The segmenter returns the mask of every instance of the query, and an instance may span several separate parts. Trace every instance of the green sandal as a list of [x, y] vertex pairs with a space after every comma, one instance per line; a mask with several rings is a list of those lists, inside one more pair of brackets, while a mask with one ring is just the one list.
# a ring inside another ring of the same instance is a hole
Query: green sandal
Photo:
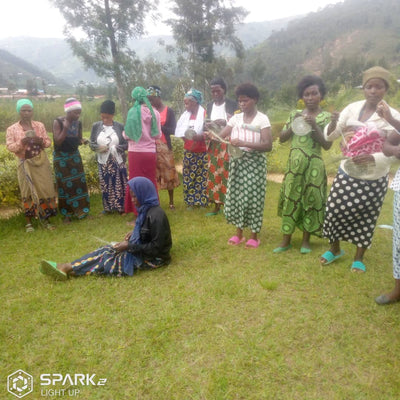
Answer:
[[68, 275], [66, 273], [62, 271], [57, 268], [57, 263], [56, 263], [52, 261], [43, 260], [41, 261], [41, 265], [39, 268], [41, 273], [52, 277], [57, 280], [62, 280], [64, 281], [68, 279]]

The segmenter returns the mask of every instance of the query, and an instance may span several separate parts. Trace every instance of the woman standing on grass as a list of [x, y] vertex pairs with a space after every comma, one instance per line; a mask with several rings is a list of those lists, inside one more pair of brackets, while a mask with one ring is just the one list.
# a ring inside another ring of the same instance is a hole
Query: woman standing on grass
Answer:
[[[320, 261], [322, 265], [328, 265], [343, 256], [344, 252], [340, 247], [340, 241], [344, 240], [356, 245], [356, 250], [351, 268], [352, 272], [365, 272], [366, 268], [363, 259], [365, 252], [371, 245], [376, 223], [380, 213], [388, 185], [388, 174], [390, 167], [390, 159], [383, 154], [382, 149], [385, 138], [395, 129], [378, 110], [389, 87], [390, 73], [382, 67], [373, 67], [363, 73], [362, 85], [365, 99], [348, 105], [341, 113], [333, 113], [331, 123], [325, 127], [324, 133], [326, 140], [333, 141], [338, 138], [343, 138], [343, 151], [347, 158], [341, 162], [338, 172], [333, 182], [327, 202], [326, 213], [323, 230], [323, 236], [329, 239], [330, 249], [321, 256]], [[396, 119], [400, 119], [400, 115], [395, 109], [390, 109], [391, 115]], [[353, 131], [350, 136], [346, 137], [349, 126]]]
[[149, 179], [142, 177], [135, 177], [128, 182], [132, 199], [138, 211], [138, 215], [134, 230], [126, 235], [124, 241], [111, 245], [106, 245], [70, 263], [60, 264], [50, 261], [43, 261], [40, 268], [41, 272], [61, 280], [67, 279], [69, 275], [73, 276], [92, 275], [132, 276], [137, 270], [148, 269], [155, 269], [170, 263], [170, 250], [172, 246], [172, 240], [169, 222], [165, 213], [159, 205], [158, 195], [155, 186]]
[[174, 201], [174, 189], [180, 185], [178, 174], [175, 167], [174, 155], [171, 140], [171, 135], [174, 135], [176, 127], [176, 121], [174, 111], [163, 103], [161, 96], [161, 90], [157, 85], [152, 85], [147, 89], [149, 101], [155, 109], [159, 112], [161, 125], [162, 137], [156, 141], [157, 157], [157, 165], [156, 169], [157, 175], [157, 186], [159, 190], [168, 190], [169, 200], [169, 209], [175, 210]]
[[224, 128], [228, 121], [238, 108], [237, 102], [226, 98], [227, 87], [225, 81], [221, 78], [215, 78], [210, 83], [211, 94], [213, 101], [207, 104], [207, 117], [209, 121], [206, 125], [207, 144], [208, 158], [208, 196], [210, 201], [214, 202], [214, 210], [206, 214], [206, 216], [213, 216], [218, 214], [221, 206], [225, 203], [225, 199], [227, 191], [227, 187], [229, 167], [229, 156], [226, 143], [221, 142], [214, 137], [208, 130], [214, 127], [218, 129]]
[[236, 226], [236, 234], [229, 239], [227, 244], [238, 245], [246, 241], [243, 232], [244, 228], [249, 227], [251, 231], [250, 239], [246, 242], [246, 248], [257, 248], [261, 241], [256, 237], [262, 226], [266, 189], [266, 176], [267, 172], [265, 152], [271, 151], [272, 147], [271, 125], [267, 116], [256, 109], [260, 94], [257, 88], [249, 83], [238, 86], [235, 92], [238, 99], [238, 103], [242, 112], [233, 116], [220, 134], [222, 138], [229, 138], [232, 146], [239, 147], [242, 151], [242, 156], [230, 159], [228, 187], [224, 211], [228, 222]]
[[26, 232], [33, 232], [32, 218], [40, 217], [46, 228], [51, 230], [55, 228], [50, 223], [50, 217], [57, 215], [56, 195], [50, 163], [44, 149], [51, 147], [51, 140], [48, 136], [44, 125], [40, 122], [32, 120], [33, 114], [33, 103], [28, 99], [19, 99], [15, 108], [20, 116], [20, 121], [7, 128], [6, 136], [6, 146], [9, 151], [14, 153], [19, 160], [18, 169], [18, 179], [24, 210], [26, 222], [25, 228]]
[[208, 205], [207, 184], [207, 179], [208, 175], [207, 170], [208, 159], [207, 155], [205, 139], [203, 132], [204, 126], [205, 109], [201, 105], [203, 101], [202, 92], [192, 88], [185, 95], [184, 99], [185, 111], [178, 120], [176, 129], [175, 136], [184, 139], [183, 176], [183, 197], [189, 211], [195, 207], [205, 207]]
[[[321, 110], [320, 103], [326, 92], [325, 86], [322, 80], [316, 76], [306, 76], [297, 84], [298, 98], [303, 100], [305, 104], [305, 109], [292, 111], [280, 135], [281, 144], [291, 139], [291, 148], [288, 161], [287, 168], [281, 188], [278, 206], [278, 214], [282, 219], [281, 230], [283, 234], [283, 239], [279, 246], [272, 251], [276, 253], [283, 252], [291, 249], [291, 238], [296, 227], [303, 231], [303, 237], [300, 251], [303, 255], [311, 252], [310, 243], [311, 234], [321, 237], [324, 218], [327, 186], [327, 178], [324, 163], [321, 156], [321, 148], [327, 150], [331, 147], [332, 143], [325, 140], [322, 129], [330, 122], [330, 113]], [[296, 125], [300, 120], [304, 129], [299, 129]]]
[[[160, 116], [157, 110], [154, 110], [147, 96], [147, 90], [142, 87], [135, 87], [132, 92], [131, 95], [135, 102], [129, 111], [127, 117], [124, 136], [128, 142], [128, 153], [129, 179], [139, 176], [147, 177], [157, 188], [156, 173], [156, 140], [161, 137], [161, 131]], [[133, 212], [137, 216], [137, 211], [130, 196], [129, 188], [127, 188], [125, 199], [125, 213]]]
[[80, 102], [74, 98], [68, 98], [64, 105], [65, 116], [61, 117], [55, 119], [53, 125], [54, 151], [53, 160], [58, 192], [58, 205], [60, 212], [64, 217], [64, 223], [70, 223], [73, 216], [79, 219], [84, 219], [89, 214], [90, 202], [84, 169], [81, 156], [79, 150], [79, 146], [89, 142], [82, 137], [82, 125], [79, 120], [82, 108]]
[[[391, 292], [378, 296], [375, 300], [378, 305], [385, 305], [400, 301], [400, 168], [399, 168], [390, 186], [394, 190], [393, 213], [393, 244], [392, 248], [393, 270], [393, 275], [395, 282], [395, 286]], [[393, 156], [400, 160], [400, 119], [394, 119], [390, 110], [390, 109], [386, 103], [381, 103], [377, 109], [377, 113], [395, 128], [398, 131], [389, 135], [383, 146], [383, 152], [388, 157]]]
[[90, 141], [90, 146], [97, 154], [100, 186], [102, 191], [103, 211], [104, 214], [116, 211], [122, 214], [124, 213], [125, 195], [127, 180], [127, 171], [125, 163], [126, 158], [125, 152], [129, 146], [123, 136], [124, 126], [120, 123], [113, 120], [115, 112], [115, 103], [110, 100], [106, 100], [101, 104], [100, 111], [101, 121], [95, 123], [92, 127]]

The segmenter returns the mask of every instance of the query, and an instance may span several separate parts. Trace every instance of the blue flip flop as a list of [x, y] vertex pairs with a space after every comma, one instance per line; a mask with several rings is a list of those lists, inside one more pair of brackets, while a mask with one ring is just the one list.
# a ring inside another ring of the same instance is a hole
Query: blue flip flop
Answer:
[[57, 263], [56, 263], [52, 261], [43, 260], [42, 259], [40, 268], [40, 272], [44, 274], [52, 277], [57, 280], [66, 280], [68, 279], [68, 275], [64, 272], [58, 269], [57, 267]]
[[361, 261], [354, 261], [351, 266], [351, 271], [354, 272], [366, 272], [366, 268], [365, 264]]
[[346, 253], [342, 249], [338, 255], [334, 255], [330, 250], [328, 250], [320, 257], [323, 258], [327, 261], [324, 263], [321, 262], [321, 265], [324, 266], [332, 263], [341, 257]]

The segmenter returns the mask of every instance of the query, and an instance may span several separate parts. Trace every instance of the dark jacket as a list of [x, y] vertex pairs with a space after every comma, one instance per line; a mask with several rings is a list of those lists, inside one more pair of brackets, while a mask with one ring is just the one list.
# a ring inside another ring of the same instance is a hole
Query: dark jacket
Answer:
[[[239, 109], [237, 102], [229, 99], [227, 98], [225, 98], [225, 112], [231, 116]], [[206, 112], [207, 118], [210, 118], [214, 102], [211, 102], [207, 104]]]
[[141, 244], [134, 244], [130, 243], [128, 247], [128, 252], [135, 254], [140, 254], [145, 259], [150, 260], [156, 258], [160, 258], [166, 261], [170, 261], [170, 250], [172, 246], [172, 240], [170, 227], [168, 219], [163, 209], [159, 206], [156, 206], [149, 209], [144, 222], [140, 231], [140, 238]]
[[174, 135], [176, 127], [176, 120], [174, 112], [171, 108], [167, 107], [167, 114], [165, 124], [161, 126], [162, 133], [164, 134], [167, 144], [168, 148], [172, 151], [172, 145], [170, 135]]
[[[119, 122], [113, 121], [113, 128], [117, 135], [119, 140], [119, 144], [117, 147], [117, 151], [122, 154], [125, 162], [125, 152], [128, 148], [128, 144], [122, 134], [124, 130], [124, 126]], [[90, 139], [90, 148], [94, 151], [96, 151], [98, 147], [97, 142], [97, 138], [101, 132], [103, 128], [103, 121], [99, 121], [94, 123], [92, 127]]]

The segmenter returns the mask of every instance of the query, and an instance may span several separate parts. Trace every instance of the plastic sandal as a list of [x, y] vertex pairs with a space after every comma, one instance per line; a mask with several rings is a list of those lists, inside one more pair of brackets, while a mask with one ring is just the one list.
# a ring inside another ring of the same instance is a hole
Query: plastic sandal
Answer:
[[273, 253], [279, 253], [284, 252], [290, 249], [291, 249], [292, 245], [290, 243], [288, 246], [284, 247], [278, 247], [273, 250]]
[[253, 239], [249, 239], [246, 243], [245, 248], [251, 248], [255, 249], [259, 247], [260, 243], [260, 240], [259, 239], [255, 240]]
[[58, 269], [56, 263], [51, 261], [42, 260], [40, 268], [40, 272], [44, 274], [52, 277], [57, 280], [66, 280], [68, 279], [68, 275], [64, 272]]
[[345, 253], [342, 249], [338, 255], [334, 255], [330, 250], [328, 251], [327, 251], [320, 257], [323, 258], [327, 261], [325, 262], [321, 262], [321, 265], [324, 266], [332, 263], [344, 255]]
[[228, 240], [228, 244], [234, 246], [236, 246], [244, 242], [245, 242], [246, 239], [243, 236], [241, 240], [237, 235], [236, 237], [236, 235], [232, 237]]
[[351, 266], [351, 271], [354, 272], [364, 273], [366, 272], [366, 268], [365, 264], [361, 261], [354, 261]]
[[26, 232], [28, 233], [30, 232], [34, 232], [34, 228], [33, 228], [32, 224], [26, 224], [25, 227]]

